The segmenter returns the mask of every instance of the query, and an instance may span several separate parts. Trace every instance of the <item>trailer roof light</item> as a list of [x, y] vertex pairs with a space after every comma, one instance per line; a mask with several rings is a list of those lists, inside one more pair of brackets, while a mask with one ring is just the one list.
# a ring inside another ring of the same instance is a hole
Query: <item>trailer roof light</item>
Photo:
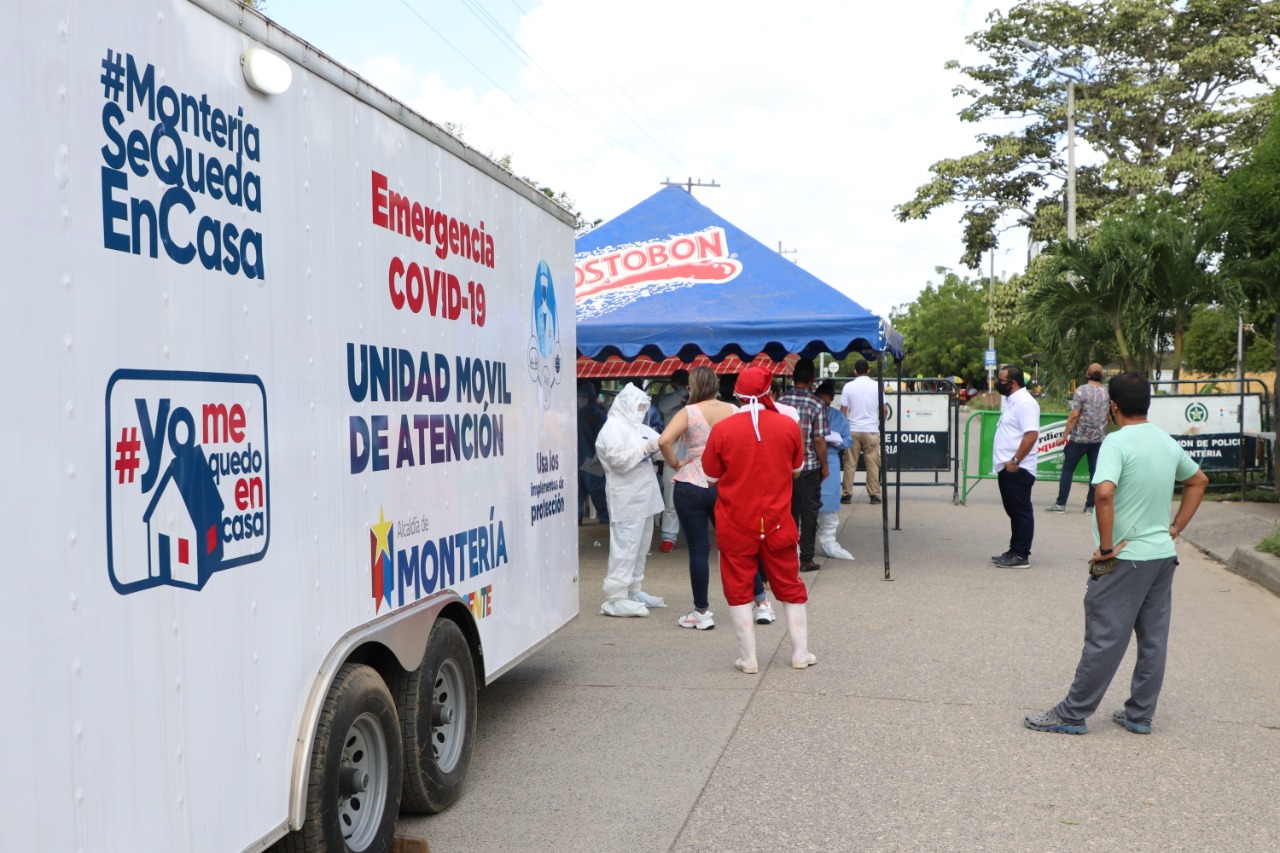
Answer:
[[243, 52], [241, 58], [242, 69], [246, 82], [251, 88], [268, 95], [282, 94], [289, 88], [292, 78], [292, 72], [289, 66], [282, 58], [262, 47], [250, 47]]

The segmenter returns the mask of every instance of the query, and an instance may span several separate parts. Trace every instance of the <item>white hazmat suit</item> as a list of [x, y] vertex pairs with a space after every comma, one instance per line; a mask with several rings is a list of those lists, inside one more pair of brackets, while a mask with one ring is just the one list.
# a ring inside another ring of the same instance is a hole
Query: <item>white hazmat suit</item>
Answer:
[[629, 384], [617, 394], [596, 442], [597, 457], [605, 471], [610, 525], [610, 549], [607, 574], [603, 584], [605, 597], [601, 612], [613, 616], [647, 616], [650, 607], [665, 607], [664, 600], [641, 591], [647, 552], [653, 535], [654, 514], [664, 511], [664, 502], [651, 457], [658, 449], [658, 434], [644, 423], [651, 403], [649, 396], [638, 387]]

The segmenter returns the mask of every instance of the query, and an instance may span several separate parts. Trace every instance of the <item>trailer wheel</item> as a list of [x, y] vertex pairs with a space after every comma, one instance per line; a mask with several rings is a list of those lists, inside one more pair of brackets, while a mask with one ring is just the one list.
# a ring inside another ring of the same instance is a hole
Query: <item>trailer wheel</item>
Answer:
[[433, 814], [445, 810], [460, 797], [470, 762], [475, 741], [477, 692], [475, 673], [470, 649], [461, 631], [452, 620], [440, 618], [432, 626], [423, 660], [418, 669], [401, 675], [395, 686], [397, 705], [401, 710], [401, 723], [405, 752], [404, 790], [401, 806], [406, 813]]
[[291, 853], [383, 853], [390, 850], [402, 790], [402, 745], [400, 727], [390, 691], [377, 672], [365, 665], [347, 664], [340, 669], [329, 690], [319, 717], [313, 744], [304, 827], [286, 838], [285, 850]]

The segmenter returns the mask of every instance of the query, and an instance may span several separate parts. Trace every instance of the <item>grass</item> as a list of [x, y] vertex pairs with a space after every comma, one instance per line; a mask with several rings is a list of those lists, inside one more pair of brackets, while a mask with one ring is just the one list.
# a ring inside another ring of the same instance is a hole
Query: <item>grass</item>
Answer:
[[1278, 525], [1275, 531], [1256, 546], [1256, 550], [1278, 556], [1280, 556], [1280, 525]]
[[[1280, 502], [1280, 496], [1275, 491], [1245, 487], [1244, 502], [1269, 503], [1275, 503]], [[1238, 502], [1240, 498], [1240, 491], [1238, 487], [1230, 489], [1214, 489], [1206, 493], [1205, 500], [1224, 502]]]

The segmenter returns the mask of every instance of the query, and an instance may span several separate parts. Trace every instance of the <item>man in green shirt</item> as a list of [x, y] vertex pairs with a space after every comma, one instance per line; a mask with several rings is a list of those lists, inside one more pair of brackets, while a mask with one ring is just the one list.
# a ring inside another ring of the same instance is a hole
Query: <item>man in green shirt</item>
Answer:
[[[1171, 588], [1177, 560], [1174, 542], [1191, 521], [1205, 493], [1208, 479], [1183, 449], [1162, 430], [1146, 421], [1151, 397], [1150, 383], [1140, 374], [1126, 373], [1109, 380], [1110, 414], [1119, 429], [1103, 440], [1093, 481], [1096, 503], [1094, 534], [1096, 548], [1090, 560], [1090, 576], [1084, 600], [1086, 623], [1084, 649], [1068, 696], [1050, 711], [1025, 717], [1023, 725], [1037, 731], [1082, 734], [1088, 731], [1084, 720], [1096, 711], [1123, 659], [1131, 634], [1137, 634], [1138, 647], [1129, 700], [1111, 718], [1132, 733], [1149, 734], [1164, 676], [1171, 611]], [[1170, 498], [1175, 482], [1183, 483], [1183, 496], [1175, 517], [1170, 521]]]

